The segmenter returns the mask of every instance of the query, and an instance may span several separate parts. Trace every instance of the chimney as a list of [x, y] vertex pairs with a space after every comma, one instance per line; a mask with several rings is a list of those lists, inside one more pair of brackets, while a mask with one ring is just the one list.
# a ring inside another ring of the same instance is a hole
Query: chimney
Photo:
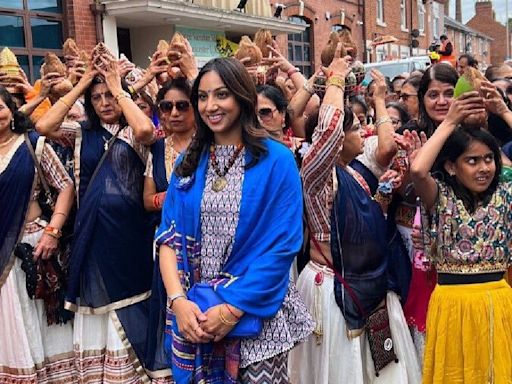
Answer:
[[478, 0], [475, 4], [475, 13], [491, 19], [493, 19], [493, 14], [492, 1], [482, 0]]
[[455, 14], [455, 18], [458, 22], [462, 23], [462, 11], [461, 0], [456, 0], [456, 7]]

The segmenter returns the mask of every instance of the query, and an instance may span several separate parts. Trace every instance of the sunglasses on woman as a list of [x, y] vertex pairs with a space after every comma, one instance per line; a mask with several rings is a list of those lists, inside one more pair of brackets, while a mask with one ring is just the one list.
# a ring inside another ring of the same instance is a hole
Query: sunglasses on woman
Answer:
[[275, 110], [276, 112], [276, 108], [262, 108], [257, 111], [258, 116], [262, 119], [268, 119], [273, 117], [273, 114]]
[[177, 111], [180, 112], [187, 112], [190, 106], [190, 102], [185, 100], [173, 102], [173, 101], [162, 100], [158, 105], [161, 112], [165, 113], [169, 113], [172, 112], [173, 108], [176, 107]]

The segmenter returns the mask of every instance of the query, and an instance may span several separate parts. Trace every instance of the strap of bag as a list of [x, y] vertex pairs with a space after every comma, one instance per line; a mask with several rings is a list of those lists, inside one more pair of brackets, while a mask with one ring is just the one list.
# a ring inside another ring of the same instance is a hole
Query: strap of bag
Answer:
[[106, 159], [107, 156], [111, 149], [113, 143], [118, 136], [119, 134], [125, 127], [120, 127], [116, 132], [109, 140], [106, 144], [106, 149], [100, 159], [89, 181], [89, 183], [85, 192], [84, 197], [90, 189], [102, 165]]
[[35, 151], [29, 138], [28, 133], [25, 133], [25, 141], [32, 157], [34, 161], [38, 174], [40, 180], [46, 196], [48, 202], [53, 208], [54, 203], [49, 186], [43, 172], [40, 164], [45, 142], [45, 137], [41, 136], [38, 138]]
[[[350, 286], [339, 272], [335, 268], [333, 264], [325, 255], [321, 249], [319, 244], [317, 240], [314, 236], [310, 236], [311, 239], [314, 245], [316, 250], [320, 253], [324, 260], [327, 266], [332, 269], [338, 281], [344, 286], [348, 293], [351, 298], [355, 304], [358, 310], [362, 316], [366, 316], [366, 311], [357, 297], [357, 296]], [[308, 221], [308, 229], [310, 233], [312, 233]], [[341, 246], [340, 251], [341, 253]]]

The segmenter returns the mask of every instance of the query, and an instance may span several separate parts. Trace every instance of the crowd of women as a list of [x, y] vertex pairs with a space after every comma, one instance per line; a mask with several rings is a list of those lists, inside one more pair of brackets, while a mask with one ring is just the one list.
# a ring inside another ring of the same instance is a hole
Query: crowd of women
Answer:
[[512, 290], [507, 282], [512, 236], [511, 144], [512, 140], [512, 66], [489, 67], [485, 79], [455, 98], [456, 83], [474, 62], [454, 68], [444, 62], [391, 80], [374, 70], [370, 84], [345, 84], [357, 65], [351, 56], [341, 57], [342, 43], [338, 44], [333, 60], [308, 79], [281, 54], [276, 43], [268, 47], [272, 54], [256, 65], [233, 58], [216, 58], [199, 69], [187, 41], [171, 44], [168, 54], [155, 53], [145, 71], [113, 58], [103, 45], [96, 47], [85, 64], [79, 57], [65, 57], [68, 72], [76, 81], [71, 91], [56, 92], [65, 76], [48, 72], [32, 87], [23, 76], [0, 73], [0, 192], [0, 383], [291, 383], [295, 384], [432, 383], [512, 383]]

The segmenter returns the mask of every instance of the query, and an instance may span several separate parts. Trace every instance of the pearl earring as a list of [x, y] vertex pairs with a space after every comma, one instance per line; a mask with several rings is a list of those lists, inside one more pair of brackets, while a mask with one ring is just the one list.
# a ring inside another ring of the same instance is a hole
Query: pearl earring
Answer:
[[14, 123], [14, 119], [11, 120], [10, 129], [13, 131], [15, 131], [16, 128]]

